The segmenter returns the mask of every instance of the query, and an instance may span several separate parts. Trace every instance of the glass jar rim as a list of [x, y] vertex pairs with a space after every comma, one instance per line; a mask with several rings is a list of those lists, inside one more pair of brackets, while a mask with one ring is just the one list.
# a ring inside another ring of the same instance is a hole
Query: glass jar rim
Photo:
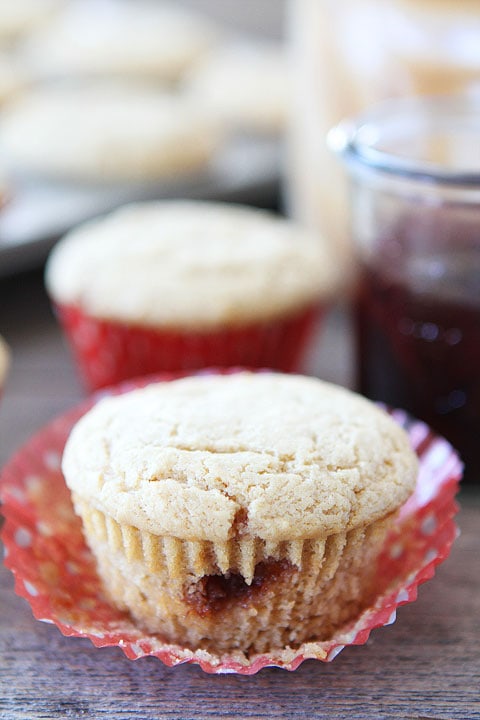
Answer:
[[401, 129], [406, 138], [410, 132], [413, 139], [420, 126], [423, 131], [441, 131], [445, 133], [468, 132], [476, 136], [476, 143], [480, 151], [480, 95], [471, 94], [451, 96], [432, 96], [397, 98], [386, 100], [372, 107], [356, 117], [344, 120], [330, 130], [327, 136], [327, 143], [330, 149], [343, 158], [347, 165], [358, 168], [418, 181], [463, 186], [480, 186], [480, 154], [478, 166], [473, 168], [452, 167], [448, 164], [398, 153], [383, 148], [379, 145], [382, 134], [386, 127]]

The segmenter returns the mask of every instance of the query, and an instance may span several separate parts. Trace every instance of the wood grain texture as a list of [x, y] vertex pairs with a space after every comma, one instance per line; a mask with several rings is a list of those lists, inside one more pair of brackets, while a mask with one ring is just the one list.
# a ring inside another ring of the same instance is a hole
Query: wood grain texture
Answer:
[[[35, 621], [26, 602], [14, 595], [12, 575], [3, 567], [0, 572], [0, 720], [76, 718], [146, 719], [155, 718], [197, 720], [212, 718], [244, 719], [289, 718], [310, 718], [468, 720], [480, 719], [480, 487], [462, 491], [459, 521], [462, 532], [448, 561], [439, 569], [436, 577], [420, 589], [419, 601], [400, 609], [395, 625], [374, 632], [366, 646], [346, 649], [331, 665], [308, 661], [294, 673], [273, 669], [264, 670], [254, 677], [208, 676], [194, 665], [168, 669], [153, 657], [131, 662], [117, 649], [95, 649], [88, 640], [63, 637], [55, 627]], [[0, 405], [0, 465], [35, 430], [82, 397], [82, 390], [43, 291], [41, 276], [35, 273], [0, 283], [0, 333], [5, 335], [14, 352], [14, 365]], [[349, 384], [351, 352], [344, 315], [334, 312], [310, 362], [311, 369], [325, 378]]]

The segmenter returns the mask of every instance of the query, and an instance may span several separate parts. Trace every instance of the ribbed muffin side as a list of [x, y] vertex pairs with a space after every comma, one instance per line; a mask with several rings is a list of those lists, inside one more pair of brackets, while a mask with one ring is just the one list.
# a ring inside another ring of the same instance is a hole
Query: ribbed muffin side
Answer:
[[96, 559], [106, 593], [118, 608], [129, 611], [135, 620], [151, 632], [160, 634], [167, 641], [218, 652], [226, 652], [238, 649], [249, 654], [265, 652], [314, 640], [325, 640], [340, 626], [354, 617], [370, 603], [375, 593], [376, 560], [395, 515], [375, 521], [368, 526], [319, 538], [288, 542], [272, 543], [246, 535], [221, 544], [208, 541], [186, 541], [173, 537], [161, 536], [127, 525], [121, 525], [74, 493], [73, 499], [77, 513], [82, 517], [85, 537]]

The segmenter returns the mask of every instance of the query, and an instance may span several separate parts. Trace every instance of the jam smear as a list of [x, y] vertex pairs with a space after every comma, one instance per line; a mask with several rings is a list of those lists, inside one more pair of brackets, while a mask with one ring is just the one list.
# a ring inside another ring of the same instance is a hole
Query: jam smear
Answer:
[[187, 590], [185, 594], [185, 601], [199, 616], [204, 617], [219, 612], [234, 604], [245, 608], [254, 601], [259, 599], [270, 587], [295, 571], [296, 567], [287, 560], [276, 560], [270, 559], [257, 564], [251, 585], [248, 585], [240, 574], [228, 572], [224, 575], [211, 575], [205, 576]]

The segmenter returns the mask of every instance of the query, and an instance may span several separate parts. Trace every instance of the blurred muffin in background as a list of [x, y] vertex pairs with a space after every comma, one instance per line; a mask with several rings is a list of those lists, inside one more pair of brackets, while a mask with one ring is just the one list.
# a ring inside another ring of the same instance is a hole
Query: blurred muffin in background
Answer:
[[65, 448], [61, 466], [108, 597], [120, 610], [129, 610], [137, 624], [167, 641], [220, 654], [242, 651], [248, 655], [298, 648], [301, 643], [325, 640], [374, 601], [384, 582], [378, 575], [378, 560], [387, 535], [398, 519], [397, 511], [413, 491], [419, 466], [406, 434], [386, 413], [364, 398], [314, 378], [272, 373], [238, 373], [220, 376], [209, 374], [161, 383], [115, 397], [104, 398], [75, 424]]
[[293, 371], [300, 366], [315, 323], [329, 304], [336, 287], [336, 269], [325, 243], [283, 219], [266, 212], [242, 206], [203, 202], [164, 201], [129, 206], [71, 232], [54, 249], [47, 264], [46, 284], [87, 386], [92, 389], [116, 383], [125, 379], [155, 372], [229, 366], [264, 367]]
[[44, 22], [51, 19], [56, 11], [60, 10], [64, 5], [64, 0], [0, 0], [0, 45], [10, 44], [20, 39], [24, 35], [40, 25]]
[[293, 78], [287, 137], [287, 156], [284, 166], [286, 203], [290, 214], [306, 226], [328, 236], [338, 249], [338, 260], [344, 264], [345, 290], [349, 294], [356, 269], [356, 252], [352, 244], [349, 224], [348, 191], [344, 169], [325, 141], [328, 132], [344, 118], [356, 116], [371, 106], [389, 98], [423, 95], [478, 93], [480, 89], [480, 3], [476, 0], [340, 0], [329, 2], [314, 0], [289, 0], [287, 34]]
[[25, 90], [28, 86], [29, 80], [24, 70], [15, 57], [9, 54], [0, 52], [0, 107], [2, 107], [7, 103], [16, 98], [18, 94]]
[[10, 363], [10, 352], [8, 347], [6, 343], [0, 335], [0, 393], [1, 393], [8, 371]]
[[289, 87], [289, 72], [287, 59], [281, 45], [268, 41], [254, 41], [242, 40], [220, 46], [198, 62], [185, 79], [184, 88], [187, 94], [201, 106], [206, 107], [217, 116], [229, 129], [246, 132], [279, 134], [284, 130], [287, 114]]
[[72, 87], [53, 86], [33, 90], [8, 106], [0, 122], [0, 146], [5, 162], [10, 170], [51, 179], [103, 182], [124, 182], [156, 180], [175, 177], [204, 167], [210, 159], [219, 140], [216, 124], [205, 113], [182, 99], [147, 87], [115, 84], [95, 84]]
[[156, 81], [171, 82], [177, 80], [211, 45], [216, 35], [216, 30], [212, 22], [202, 15], [198, 15], [173, 3], [150, 0], [138, 0], [127, 2], [120, 0], [74, 0], [50, 24], [31, 36], [23, 48], [23, 57], [34, 73], [42, 77], [129, 77], [146, 77]]
[[[0, 109], [3, 112], [8, 104], [15, 101], [28, 87], [29, 83], [28, 79], [22, 68], [11, 54], [0, 51]], [[0, 169], [0, 213], [10, 199], [14, 194], [13, 184], [11, 180], [10, 174], [2, 157]]]

